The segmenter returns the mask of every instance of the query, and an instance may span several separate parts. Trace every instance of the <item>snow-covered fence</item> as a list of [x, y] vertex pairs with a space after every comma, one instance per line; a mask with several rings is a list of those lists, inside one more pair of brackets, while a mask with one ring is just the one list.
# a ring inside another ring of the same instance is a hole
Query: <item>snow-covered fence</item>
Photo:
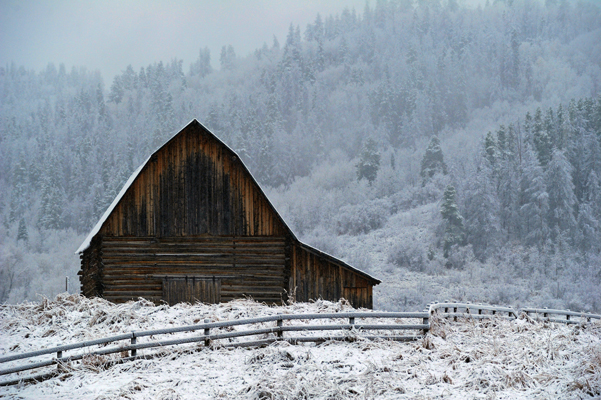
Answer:
[[[328, 340], [352, 340], [358, 337], [369, 339], [383, 339], [399, 341], [408, 341], [415, 340], [430, 330], [429, 312], [351, 312], [351, 313], [283, 314], [254, 318], [209, 323], [207, 319], [203, 324], [164, 329], [133, 332], [105, 338], [66, 345], [30, 352], [0, 357], [0, 364], [26, 359], [31, 359], [50, 354], [57, 354], [53, 359], [14, 366], [0, 370], [0, 376], [56, 365], [60, 367], [74, 361], [81, 361], [91, 357], [99, 357], [117, 353], [121, 354], [121, 360], [137, 358], [139, 349], [156, 348], [191, 343], [208, 346], [216, 341], [229, 340], [224, 343], [216, 343], [217, 346], [230, 347], [244, 347], [265, 345], [278, 341], [286, 341], [291, 343], [316, 342], [324, 342]], [[146, 342], [139, 343], [138, 338], [189, 332], [203, 331], [202, 335]], [[300, 320], [305, 321], [315, 321], [324, 319], [346, 319], [349, 323], [284, 325], [284, 321]], [[396, 323], [392, 324], [372, 323], [357, 323], [357, 319], [389, 319], [402, 320], [421, 319], [421, 323]], [[258, 329], [234, 330], [234, 326], [262, 324], [276, 322], [275, 326], [262, 327]], [[320, 332], [331, 331], [347, 331], [345, 336], [319, 336], [308, 334], [316, 331]], [[113, 347], [93, 350], [89, 348], [129, 340], [129, 344]], [[261, 339], [245, 342], [235, 341], [234, 339], [248, 336], [265, 336]], [[83, 353], [65, 356], [65, 352], [83, 348], [87, 349]], [[0, 382], [0, 386], [18, 383], [22, 378]], [[285, 337], [283, 332], [302, 332], [299, 337]], [[396, 331], [409, 331], [414, 333], [407, 335], [396, 335]], [[376, 331], [375, 335], [364, 335], [362, 331]], [[29, 380], [43, 377], [47, 374], [24, 378]], [[212, 329], [221, 329], [221, 332], [211, 334]]]
[[515, 309], [509, 307], [493, 306], [481, 304], [444, 302], [440, 303], [436, 302], [428, 305], [429, 313], [432, 315], [436, 313], [439, 317], [448, 318], [453, 318], [456, 322], [458, 317], [464, 318], [469, 317], [475, 319], [483, 319], [493, 317], [491, 316], [513, 319], [517, 318], [518, 314]]
[[[601, 315], [560, 310], [528, 308], [519, 310], [509, 307], [505, 307], [466, 303], [446, 302], [429, 304], [425, 312], [349, 312], [306, 314], [279, 314], [255, 318], [215, 322], [205, 319], [203, 324], [126, 333], [120, 335], [44, 349], [32, 352], [11, 355], [0, 357], [0, 364], [9, 365], [0, 371], [0, 375], [8, 375], [58, 364], [59, 371], [73, 361], [94, 362], [95, 357], [106, 364], [130, 360], [139, 357], [154, 357], [158, 354], [139, 355], [138, 350], [194, 343], [198, 346], [245, 347], [266, 345], [278, 341], [286, 341], [293, 344], [309, 342], [319, 343], [331, 340], [382, 339], [400, 341], [411, 341], [420, 338], [430, 330], [432, 317], [457, 319], [461, 318], [478, 319], [493, 318], [516, 319], [521, 312], [533, 320], [575, 324], [590, 322], [595, 319], [600, 321]], [[0, 382], [0, 386], [15, 384], [23, 380], [41, 379], [56, 374], [54, 369], [41, 375], [15, 378], [9, 381]], [[54, 358], [36, 362], [35, 358], [54, 353]], [[345, 335], [331, 336], [324, 335], [328, 331], [344, 331]], [[85, 349], [82, 353], [66, 356], [65, 353], [78, 349]], [[155, 336], [181, 334], [160, 340], [156, 340]], [[28, 359], [29, 363], [14, 366], [15, 361]], [[248, 341], [239, 340], [251, 336], [260, 336], [254, 340]], [[102, 358], [112, 354], [121, 354], [118, 358]], [[392, 324], [384, 324], [380, 319], [394, 320]], [[298, 336], [286, 336], [286, 332], [298, 332]], [[121, 345], [110, 347], [106, 345], [124, 341]], [[325, 320], [346, 320], [344, 324]], [[236, 330], [242, 326], [251, 326], [247, 329]], [[300, 324], [291, 324], [295, 320], [299, 320]], [[139, 341], [145, 337], [151, 341]], [[403, 336], [396, 332], [407, 332]], [[94, 349], [95, 345], [104, 347]], [[200, 335], [193, 334], [201, 331]]]
[[601, 319], [601, 315], [581, 312], [576, 312], [568, 310], [559, 310], [543, 308], [544, 309], [530, 308], [525, 308], [521, 310], [531, 318], [532, 318], [538, 321], [545, 321], [568, 324], [578, 324], [586, 322], [591, 322], [592, 319]]
[[590, 322], [596, 319], [601, 321], [601, 315], [567, 310], [559, 310], [543, 308], [524, 308], [519, 310], [509, 307], [493, 306], [481, 304], [444, 302], [440, 303], [436, 302], [428, 305], [429, 314], [445, 318], [453, 318], [456, 322], [458, 318], [467, 318], [480, 319], [491, 318], [492, 316], [513, 319], [517, 318], [520, 313], [524, 313], [528, 317], [537, 321], [544, 321], [568, 324], [578, 324]]

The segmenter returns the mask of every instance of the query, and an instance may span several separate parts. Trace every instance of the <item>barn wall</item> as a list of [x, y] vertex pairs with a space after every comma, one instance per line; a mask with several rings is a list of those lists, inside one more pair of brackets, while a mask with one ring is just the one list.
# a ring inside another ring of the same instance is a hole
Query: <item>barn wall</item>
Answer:
[[298, 243], [292, 247], [291, 275], [289, 279], [289, 292], [295, 291], [296, 301], [307, 301], [320, 298], [327, 300], [336, 301], [344, 297], [355, 307], [373, 308], [372, 284], [364, 277], [336, 262], [326, 258], [315, 252], [310, 251]]
[[81, 262], [81, 270], [77, 273], [80, 277], [81, 291], [85, 296], [90, 297], [101, 296], [103, 289], [103, 278], [102, 247], [102, 238], [98, 236], [90, 242], [90, 247], [80, 254]]
[[236, 155], [198, 124], [191, 124], [158, 151], [144, 167], [105, 223], [100, 233], [106, 236], [166, 237], [204, 235], [259, 236], [283, 236], [289, 232], [256, 183]]
[[181, 287], [174, 283], [170, 286], [165, 284], [165, 278], [190, 278], [190, 294], [202, 289], [203, 281], [215, 279], [219, 281], [219, 298], [196, 298], [197, 300], [209, 302], [223, 302], [249, 295], [255, 300], [270, 303], [281, 303], [286, 281], [285, 264], [285, 239], [281, 237], [207, 237], [173, 237], [156, 239], [152, 237], [105, 237], [102, 244], [104, 271], [103, 278], [104, 286], [103, 297], [114, 302], [122, 302], [143, 297], [156, 302], [163, 300], [173, 303], [182, 300], [172, 301], [174, 290], [168, 288]]

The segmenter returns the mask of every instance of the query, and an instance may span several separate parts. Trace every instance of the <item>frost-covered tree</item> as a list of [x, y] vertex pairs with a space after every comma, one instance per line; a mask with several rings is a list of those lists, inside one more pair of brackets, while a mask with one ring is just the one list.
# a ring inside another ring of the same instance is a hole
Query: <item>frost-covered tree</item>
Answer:
[[27, 230], [26, 223], [24, 218], [21, 218], [19, 222], [17, 237], [17, 241], [22, 240], [25, 242], [29, 241], [28, 240], [28, 235]]
[[[495, 185], [495, 175], [491, 163], [485, 158], [477, 167], [465, 190], [464, 212], [465, 220], [466, 241], [473, 246], [474, 255], [481, 260], [485, 260], [496, 248], [499, 243], [501, 230], [499, 217], [500, 211], [500, 206]], [[487, 146], [484, 153], [488, 154], [488, 148]]]
[[545, 129], [542, 118], [542, 112], [540, 108], [537, 108], [533, 121], [532, 132], [532, 142], [536, 151], [539, 162], [542, 167], [546, 167], [549, 162], [550, 161], [553, 147], [548, 133]]
[[64, 195], [60, 185], [54, 174], [46, 175], [43, 180], [41, 198], [41, 204], [39, 216], [39, 222], [41, 227], [49, 229], [58, 229], [63, 227], [63, 217], [62, 213], [64, 201]]
[[454, 245], [462, 245], [465, 241], [465, 234], [464, 219], [460, 213], [459, 210], [456, 199], [456, 190], [454, 186], [450, 185], [445, 189], [443, 196], [441, 208], [440, 212], [444, 222], [443, 250], [445, 259], [449, 257], [451, 249]]
[[430, 141], [422, 160], [420, 174], [422, 178], [422, 183], [424, 184], [437, 173], [447, 174], [447, 167], [444, 161], [444, 156], [440, 144], [440, 139], [435, 135]]
[[210, 48], [206, 47], [199, 50], [199, 57], [195, 62], [190, 65], [190, 76], [199, 76], [201, 79], [213, 72], [211, 64]]
[[377, 142], [372, 138], [368, 138], [365, 142], [361, 151], [359, 160], [356, 166], [357, 176], [359, 180], [366, 178], [370, 184], [375, 180], [379, 169], [381, 156], [377, 148]]
[[552, 233], [555, 235], [559, 233], [565, 233], [569, 238], [574, 232], [574, 228], [576, 227], [575, 208], [577, 201], [574, 191], [574, 186], [572, 182], [572, 172], [570, 164], [562, 151], [555, 150], [548, 165], [546, 176], [549, 206], [549, 212], [548, 223]]
[[520, 182], [520, 208], [519, 213], [521, 220], [521, 236], [526, 244], [542, 246], [549, 236], [549, 229], [547, 221], [549, 210], [549, 199], [544, 172], [534, 152], [528, 149], [524, 153], [525, 157]]

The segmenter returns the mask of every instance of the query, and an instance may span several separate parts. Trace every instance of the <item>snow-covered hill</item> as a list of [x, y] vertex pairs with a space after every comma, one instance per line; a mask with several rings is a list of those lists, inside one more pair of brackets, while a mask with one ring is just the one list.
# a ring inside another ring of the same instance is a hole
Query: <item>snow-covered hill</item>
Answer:
[[[267, 399], [423, 399], [434, 398], [457, 399], [518, 399], [522, 398], [563, 399], [601, 397], [601, 323], [578, 326], [538, 323], [522, 317], [514, 321], [498, 319], [477, 323], [472, 321], [454, 322], [434, 320], [432, 332], [420, 341], [408, 343], [360, 340], [352, 342], [329, 341], [319, 345], [296, 345], [278, 343], [262, 348], [206, 348], [187, 346], [166, 349], [163, 356], [151, 359], [141, 359], [107, 367], [103, 365], [110, 358], [90, 357], [85, 363], [44, 382], [0, 388], [0, 397], [24, 399], [52, 398], [57, 399], [214, 399], [218, 398]], [[74, 295], [60, 295], [53, 300], [4, 306], [0, 310], [0, 355], [37, 349], [109, 336], [126, 332], [194, 324], [206, 318], [217, 321], [286, 313], [309, 313], [351, 311], [345, 302], [298, 303], [279, 307], [268, 307], [250, 300], [241, 300], [219, 305], [197, 305], [157, 306], [142, 300], [117, 306], [100, 299], [89, 299]], [[138, 354], [151, 354], [154, 350], [142, 350]]]

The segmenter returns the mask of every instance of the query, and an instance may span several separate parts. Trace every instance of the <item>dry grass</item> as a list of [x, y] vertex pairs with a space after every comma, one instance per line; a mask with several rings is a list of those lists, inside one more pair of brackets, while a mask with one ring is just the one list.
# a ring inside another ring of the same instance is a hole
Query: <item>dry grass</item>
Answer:
[[[107, 399], [231, 399], [431, 399], [435, 398], [466, 399], [476, 398], [491, 399], [569, 399], [588, 398], [601, 395], [601, 323], [569, 326], [536, 322], [525, 317], [512, 321], [496, 318], [479, 322], [468, 319], [456, 322], [432, 317], [432, 332], [418, 342], [367, 341], [356, 335], [353, 342], [328, 341], [320, 345], [292, 345], [284, 342], [257, 349], [226, 349], [215, 345], [210, 349], [194, 346], [164, 348], [162, 357], [116, 363], [120, 356], [88, 356], [77, 366], [67, 366], [59, 377], [38, 384], [4, 388], [5, 395], [33, 399], [41, 397]], [[279, 307], [267, 307], [248, 299], [217, 305], [198, 305], [156, 306], [143, 300], [115, 306], [101, 299], [88, 299], [77, 296], [60, 296], [55, 299], [4, 307], [0, 311], [0, 354], [16, 351], [21, 352], [132, 331], [194, 324], [204, 320], [219, 321], [285, 313], [341, 312], [352, 309], [347, 303], [318, 301], [310, 304], [297, 303]]]

